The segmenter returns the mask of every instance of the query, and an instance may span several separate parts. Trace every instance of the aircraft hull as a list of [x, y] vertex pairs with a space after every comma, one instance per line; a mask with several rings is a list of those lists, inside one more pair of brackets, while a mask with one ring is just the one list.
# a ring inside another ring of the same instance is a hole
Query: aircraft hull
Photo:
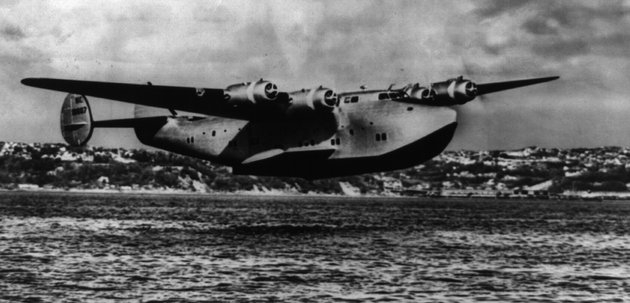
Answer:
[[[296, 153], [286, 154], [275, 158], [250, 165], [241, 165], [228, 162], [223, 164], [228, 165], [232, 164], [235, 174], [244, 174], [274, 176], [300, 177], [308, 179], [326, 178], [380, 171], [387, 171], [407, 168], [429, 160], [442, 152], [448, 145], [452, 139], [457, 126], [457, 122], [453, 122], [428, 135], [399, 148], [380, 155], [371, 156], [340, 158], [331, 158], [332, 150], [324, 150], [306, 153]], [[135, 130], [139, 139], [145, 144], [182, 154], [210, 160], [216, 162], [221, 152], [217, 150], [215, 155], [199, 150], [190, 149], [186, 143], [176, 144], [170, 140], [161, 140], [155, 135], [161, 132], [166, 122], [167, 118], [156, 118], [153, 126]]]
[[335, 112], [322, 115], [307, 116], [296, 119], [250, 121], [215, 117], [199, 117], [195, 119], [183, 117], [156, 117], [153, 123], [145, 123], [136, 128], [136, 134], [142, 143], [177, 153], [209, 160], [214, 163], [232, 166], [235, 174], [298, 177], [312, 179], [333, 177], [407, 168], [431, 159], [444, 150], [452, 139], [457, 125], [456, 112], [451, 108], [411, 104], [389, 101], [374, 100], [373, 96], [365, 96], [363, 102], [343, 104]]
[[316, 179], [359, 174], [377, 171], [388, 171], [407, 168], [427, 161], [441, 153], [448, 145], [452, 139], [457, 126], [457, 121], [447, 125], [425, 137], [405, 146], [382, 155], [352, 158], [328, 159], [324, 158], [325, 154], [321, 155], [323, 159], [318, 159], [311, 154], [302, 156], [298, 154], [278, 158], [258, 165], [246, 166], [235, 166], [233, 172], [237, 174], [300, 177], [308, 179]]

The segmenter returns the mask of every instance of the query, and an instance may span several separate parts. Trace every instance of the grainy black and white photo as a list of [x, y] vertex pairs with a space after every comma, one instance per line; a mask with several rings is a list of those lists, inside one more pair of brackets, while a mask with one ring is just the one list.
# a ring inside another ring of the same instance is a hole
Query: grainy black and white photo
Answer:
[[0, 302], [630, 302], [630, 17], [629, 0], [309, 0], [230, 1], [120, 0], [4, 0], [0, 6]]

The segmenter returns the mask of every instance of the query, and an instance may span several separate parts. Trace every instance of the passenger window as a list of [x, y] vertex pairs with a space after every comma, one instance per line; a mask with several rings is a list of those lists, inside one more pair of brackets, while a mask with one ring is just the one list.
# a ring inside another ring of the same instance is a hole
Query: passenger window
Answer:
[[359, 99], [358, 96], [355, 96], [351, 97], [351, 103], [357, 103]]
[[399, 94], [395, 92], [391, 92], [390, 94], [389, 92], [389, 97], [393, 100], [397, 100], [401, 97], [400, 96]]
[[336, 144], [339, 145], [340, 145], [340, 138], [336, 138]]
[[331, 139], [331, 145], [335, 145], [335, 139]]
[[384, 133], [381, 135], [381, 139], [384, 141], [388, 140], [387, 139], [387, 135], [388, 134]]
[[216, 132], [214, 129], [212, 132], [212, 133], [213, 138], [216, 134]]
[[349, 103], [351, 99], [351, 97], [345, 97], [344, 99], [344, 103]]
[[381, 138], [380, 134], [376, 134], [376, 141], [380, 141], [381, 139]]
[[384, 100], [389, 98], [388, 94], [386, 93], [380, 93], [378, 96], [378, 100]]

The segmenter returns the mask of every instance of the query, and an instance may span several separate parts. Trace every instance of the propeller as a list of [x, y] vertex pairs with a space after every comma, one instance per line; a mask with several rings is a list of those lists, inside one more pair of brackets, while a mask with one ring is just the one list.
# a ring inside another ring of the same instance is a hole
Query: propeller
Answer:
[[[464, 106], [459, 106], [454, 109], [458, 112], [458, 123], [459, 121], [458, 133], [466, 138], [475, 137], [471, 141], [481, 146], [479, 147], [486, 150], [489, 145], [489, 138], [488, 134], [493, 128], [493, 123], [494, 119], [491, 119], [493, 108], [486, 107], [487, 96], [479, 94], [478, 84], [476, 98], [478, 102], [473, 102]], [[477, 68], [476, 68], [467, 61], [464, 56], [460, 56], [461, 66], [461, 72], [469, 78], [476, 79], [486, 75], [480, 75]]]
[[[530, 78], [531, 79], [514, 80], [499, 82], [490, 83], [476, 84], [477, 91], [477, 95], [482, 101], [484, 95], [496, 92], [532, 85], [551, 81], [561, 78], [558, 76], [550, 76], [552, 77]], [[460, 57], [462, 66], [464, 71], [466, 75], [474, 79], [478, 74], [476, 70], [464, 57]]]
[[[502, 134], [497, 132], [500, 128], [495, 115], [500, 114], [501, 106], [492, 106], [492, 98], [489, 94], [531, 85], [552, 81], [558, 79], [558, 75], [557, 76], [545, 77], [505, 81], [498, 82], [480, 83], [476, 83], [477, 93], [477, 97], [480, 102], [473, 102], [466, 106], [457, 107], [460, 119], [460, 125], [462, 130], [471, 130], [464, 136], [474, 136], [478, 138], [477, 142], [484, 144], [487, 149], [496, 145], [492, 142], [498, 139], [497, 135]], [[461, 60], [462, 71], [468, 76], [474, 79], [485, 78], [491, 76], [484, 72], [480, 75], [478, 71], [484, 68], [468, 63], [462, 55]]]

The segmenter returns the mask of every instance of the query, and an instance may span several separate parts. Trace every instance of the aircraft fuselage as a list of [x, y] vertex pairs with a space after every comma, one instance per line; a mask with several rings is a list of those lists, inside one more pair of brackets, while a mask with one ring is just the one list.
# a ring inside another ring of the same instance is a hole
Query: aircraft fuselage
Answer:
[[297, 113], [289, 118], [278, 119], [242, 120], [210, 116], [201, 118], [165, 117], [155, 123], [135, 127], [138, 138], [145, 144], [174, 152], [201, 158], [234, 167], [234, 173], [243, 174], [290, 176], [309, 178], [322, 178], [404, 168], [429, 160], [444, 150], [452, 138], [456, 127], [457, 113], [450, 107], [422, 105], [393, 101], [386, 97], [387, 90], [351, 92], [340, 94], [338, 103], [332, 112]]

